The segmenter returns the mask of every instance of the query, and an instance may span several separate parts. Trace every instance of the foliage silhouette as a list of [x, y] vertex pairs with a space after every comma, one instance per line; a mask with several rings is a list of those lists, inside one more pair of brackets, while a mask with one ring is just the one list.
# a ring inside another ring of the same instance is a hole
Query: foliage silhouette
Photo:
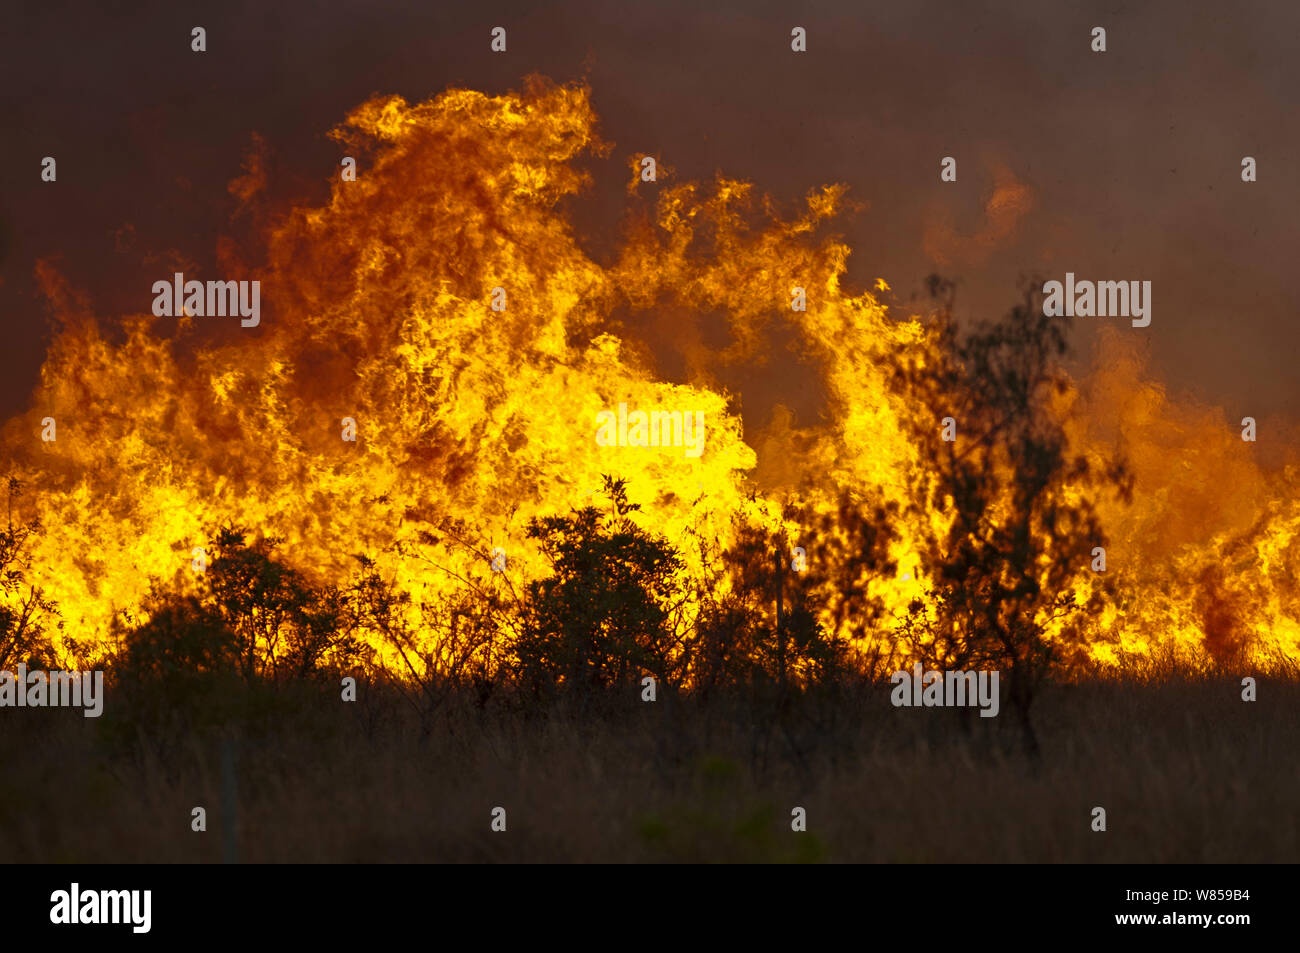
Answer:
[[[1039, 684], [1063, 659], [1068, 647], [1047, 635], [1053, 622], [1100, 610], [1104, 581], [1087, 604], [1079, 602], [1070, 582], [1089, 564], [1093, 547], [1106, 545], [1092, 495], [1106, 488], [1127, 496], [1132, 482], [1116, 460], [1096, 468], [1082, 455], [1071, 455], [1062, 421], [1052, 408], [1071, 386], [1060, 361], [1067, 352], [1068, 319], [1044, 315], [1040, 282], [1026, 281], [1023, 301], [999, 321], [983, 324], [962, 338], [952, 316], [953, 283], [932, 275], [929, 289], [937, 304], [935, 329], [945, 357], [937, 363], [906, 356], [899, 361], [898, 381], [916, 405], [932, 409], [935, 416], [914, 415], [915, 440], [922, 456], [910, 505], [918, 526], [933, 527], [930, 513], [946, 517], [946, 527], [931, 531], [923, 544], [923, 562], [935, 582], [929, 601], [916, 599], [896, 630], [915, 657], [938, 669], [998, 669], [1009, 682], [1009, 696], [1028, 753], [1036, 759], [1040, 748], [1029, 713]], [[939, 424], [942, 417], [955, 418], [957, 441], [940, 440]]]
[[38, 520], [15, 523], [13, 513], [14, 502], [21, 496], [23, 484], [11, 476], [8, 481], [8, 512], [5, 526], [0, 532], [0, 593], [5, 599], [0, 605], [0, 670], [9, 670], [21, 662], [38, 669], [48, 664], [53, 654], [48, 636], [51, 623], [60, 631], [64, 625], [58, 619], [58, 606], [28, 579], [31, 563], [30, 543], [42, 530]]
[[553, 576], [529, 583], [522, 607], [524, 620], [514, 647], [518, 676], [531, 688], [563, 685], [583, 699], [599, 689], [632, 684], [646, 674], [671, 683], [674, 677], [673, 650], [678, 640], [675, 624], [686, 595], [677, 577], [682, 560], [671, 544], [640, 529], [630, 516], [641, 507], [628, 501], [625, 481], [605, 477], [605, 490], [611, 501], [607, 513], [590, 506], [567, 515], [531, 520], [527, 536], [538, 541], [553, 570]]

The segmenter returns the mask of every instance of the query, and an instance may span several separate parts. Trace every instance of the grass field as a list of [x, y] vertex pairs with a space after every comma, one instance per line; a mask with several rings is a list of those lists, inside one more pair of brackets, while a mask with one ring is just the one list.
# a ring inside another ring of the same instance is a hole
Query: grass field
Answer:
[[[1242, 702], [1239, 679], [1165, 678], [1047, 686], [1033, 713], [1043, 752], [1038, 764], [1023, 756], [1011, 717], [962, 719], [953, 710], [892, 708], [886, 684], [864, 684], [792, 700], [784, 713], [754, 698], [605, 697], [587, 708], [446, 698], [432, 715], [420, 716], [390, 687], [362, 685], [358, 702], [342, 703], [336, 686], [323, 681], [230, 701], [219, 714], [195, 707], [165, 731], [134, 716], [110, 688], [104, 717], [86, 720], [78, 710], [6, 710], [0, 735], [0, 862], [221, 862], [226, 848], [221, 749], [235, 737], [236, 851], [240, 862], [654, 862], [1294, 862], [1300, 859], [1300, 681], [1260, 680], [1258, 702]], [[206, 807], [207, 832], [191, 831], [191, 810]], [[506, 807], [507, 831], [490, 830], [491, 810]], [[806, 809], [807, 832], [791, 832], [791, 810]], [[1096, 806], [1106, 808], [1106, 832], [1091, 830]]]

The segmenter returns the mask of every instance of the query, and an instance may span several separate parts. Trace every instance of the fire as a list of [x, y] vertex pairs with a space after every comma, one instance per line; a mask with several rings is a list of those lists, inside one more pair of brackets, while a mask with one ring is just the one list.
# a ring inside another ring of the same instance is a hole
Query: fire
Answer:
[[[27, 413], [8, 422], [2, 435], [12, 474], [27, 484], [14, 516], [41, 518], [30, 579], [59, 604], [61, 651], [95, 658], [120, 612], [138, 614], [151, 587], [192, 587], [194, 550], [232, 521], [281, 540], [278, 555], [314, 579], [343, 580], [364, 556], [417, 603], [475, 587], [517, 586], [548, 571], [524, 530], [529, 520], [600, 501], [603, 474], [625, 478], [641, 523], [680, 547], [685, 577], [696, 583], [717, 578], [716, 551], [690, 540], [730, 545], [742, 527], [760, 527], [806, 549], [808, 561], [840, 551], [833, 517], [840, 502], [904, 499], [920, 461], [906, 422], [937, 409], [909, 406], [890, 385], [889, 356], [905, 350], [924, 358], [936, 346], [922, 319], [890, 316], [879, 297], [886, 284], [855, 294], [841, 283], [850, 249], [827, 231], [848, 204], [842, 186], [814, 189], [800, 212], [783, 216], [743, 181], [641, 185], [619, 255], [603, 266], [582, 251], [562, 202], [586, 186], [577, 159], [606, 153], [586, 88], [534, 81], [521, 93], [494, 97], [458, 89], [416, 106], [392, 96], [358, 106], [335, 135], [362, 161], [355, 181], [335, 181], [328, 205], [289, 212], [270, 230], [265, 261], [254, 268], [227, 250], [228, 278], [261, 280], [264, 321], [207, 346], [186, 339], [194, 318], [160, 319], [147, 313], [150, 296], [112, 339], [52, 268], [39, 275], [60, 322]], [[1189, 656], [1300, 655], [1300, 468], [1264, 469], [1214, 411], [1175, 404], [1115, 340], [1099, 371], [1078, 385], [1061, 409], [1075, 444], [1097, 455], [1117, 447], [1130, 457], [1135, 478], [1133, 504], [1103, 503], [1114, 594], [1089, 625], [1091, 653], [1105, 663], [1170, 647]], [[665, 309], [724, 315], [733, 340], [725, 360], [766, 362], [774, 328], [792, 335], [826, 391], [826, 417], [815, 426], [796, 426], [783, 410], [759, 433], [744, 434], [735, 398], [715, 384], [702, 345], [685, 384], [660, 379], [632, 320], [616, 330], [615, 311], [645, 316]], [[898, 515], [889, 552], [894, 569], [853, 580], [886, 608], [873, 639], [889, 648], [889, 621], [928, 589], [917, 541], [923, 528]], [[702, 453], [597, 440], [598, 419], [622, 406], [698, 414], [706, 429]], [[790, 310], [794, 287], [805, 288], [807, 311]], [[1086, 596], [1097, 582], [1081, 565], [1077, 586]], [[56, 440], [39, 437], [46, 417], [57, 420]], [[342, 439], [345, 417], [355, 422], [356, 441]], [[505, 553], [507, 572], [493, 572], [494, 551]], [[790, 504], [821, 520], [796, 522]]]

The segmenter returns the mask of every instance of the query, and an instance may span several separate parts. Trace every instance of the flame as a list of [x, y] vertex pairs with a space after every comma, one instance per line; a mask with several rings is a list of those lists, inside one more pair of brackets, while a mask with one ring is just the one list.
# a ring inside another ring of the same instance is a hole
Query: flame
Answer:
[[[367, 160], [355, 181], [335, 181], [328, 205], [294, 209], [269, 230], [265, 262], [237, 276], [261, 279], [266, 313], [260, 326], [205, 345], [190, 339], [197, 318], [126, 317], [118, 334], [106, 335], [86, 304], [49, 265], [39, 275], [59, 323], [28, 412], [8, 422], [2, 434], [12, 473], [32, 488], [16, 505], [42, 521], [30, 579], [59, 604], [62, 652], [101, 653], [118, 613], [138, 613], [152, 587], [193, 587], [192, 553], [228, 522], [280, 538], [279, 556], [322, 582], [346, 578], [363, 554], [417, 604], [471, 587], [519, 586], [549, 570], [523, 531], [529, 520], [598, 501], [606, 472], [626, 478], [642, 524], [679, 545], [691, 583], [717, 579], [716, 550], [688, 544], [694, 538], [729, 546], [743, 527], [760, 527], [827, 559], [850, 544], [833, 519], [841, 500], [902, 500], [920, 462], [907, 422], [934, 409], [909, 406], [890, 385], [888, 356], [906, 350], [924, 357], [936, 344], [921, 319], [892, 317], [880, 300], [885, 284], [854, 294], [842, 284], [850, 248], [828, 231], [848, 204], [842, 185], [812, 190], [800, 210], [784, 215], [745, 182], [628, 185], [640, 206], [612, 263], [600, 265], [581, 249], [563, 202], [588, 184], [578, 160], [606, 154], [586, 88], [534, 80], [520, 93], [498, 96], [453, 89], [422, 105], [378, 97], [356, 108], [334, 135]], [[1070, 393], [1062, 410], [1072, 442], [1099, 457], [1117, 446], [1131, 457], [1135, 502], [1102, 504], [1115, 589], [1087, 636], [1094, 658], [1109, 663], [1171, 647], [1190, 656], [1299, 654], [1297, 466], [1266, 470], [1213, 409], [1175, 404], [1116, 339], [1099, 369]], [[783, 407], [747, 441], [735, 397], [715, 382], [718, 366], [766, 363], [775, 331], [790, 335], [825, 390], [825, 416], [801, 427]], [[723, 314], [733, 343], [716, 354], [696, 342], [686, 384], [661, 379], [633, 320], [618, 330], [613, 315]], [[597, 414], [619, 406], [704, 413], [706, 440], [698, 458], [673, 447], [602, 446], [596, 439]], [[894, 570], [851, 580], [895, 617], [928, 588], [919, 539], [927, 528], [900, 517], [889, 551]], [[231, 188], [242, 204], [260, 200], [264, 178], [256, 161]], [[509, 570], [494, 574], [488, 557], [500, 546]], [[807, 311], [789, 308], [794, 287], [806, 289]], [[58, 421], [55, 441], [39, 439], [45, 417]], [[1091, 594], [1097, 580], [1081, 565], [1078, 588]], [[356, 442], [341, 439], [343, 418], [356, 420]], [[505, 310], [492, 310], [495, 288], [505, 289]], [[871, 639], [889, 642], [887, 623]]]

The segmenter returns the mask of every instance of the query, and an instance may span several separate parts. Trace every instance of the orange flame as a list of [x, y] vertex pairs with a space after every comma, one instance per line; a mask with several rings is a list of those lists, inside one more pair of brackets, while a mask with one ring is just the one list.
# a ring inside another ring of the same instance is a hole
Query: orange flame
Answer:
[[[728, 544], [741, 524], [767, 527], [806, 547], [810, 561], [833, 547], [783, 516], [782, 504], [795, 499], [814, 514], [832, 514], [841, 491], [862, 498], [902, 499], [919, 458], [904, 422], [932, 408], [908, 407], [888, 384], [887, 355], [935, 346], [919, 319], [895, 320], [872, 291], [852, 294], [841, 285], [850, 248], [823, 233], [846, 204], [841, 185], [813, 190], [802, 212], [782, 218], [744, 182], [635, 186], [658, 195], [653, 214], [629, 226], [618, 259], [605, 268], [583, 253], [560, 203], [587, 183], [574, 160], [605, 151], [586, 89], [534, 81], [521, 93], [495, 97], [456, 89], [418, 106], [390, 96], [356, 108], [336, 136], [370, 159], [355, 181], [336, 181], [327, 206], [295, 209], [272, 230], [260, 278], [268, 312], [259, 328], [206, 347], [178, 346], [164, 318], [129, 316], [119, 344], [104, 335], [84, 304], [46, 267], [41, 279], [61, 321], [28, 413], [8, 422], [2, 435], [14, 472], [35, 491], [19, 502], [43, 521], [31, 579], [57, 601], [65, 624], [63, 650], [101, 651], [115, 613], [138, 610], [151, 585], [190, 587], [192, 554], [221, 522], [234, 521], [282, 538], [281, 557], [318, 579], [340, 579], [362, 553], [417, 602], [464, 587], [534, 579], [548, 569], [523, 533], [528, 520], [591, 503], [606, 472], [627, 478], [642, 523], [680, 545], [691, 580], [709, 577], [708, 555], [683, 543], [693, 533]], [[1129, 454], [1137, 477], [1132, 506], [1103, 506], [1119, 594], [1093, 623], [1092, 654], [1105, 663], [1171, 646], [1190, 655], [1300, 653], [1298, 468], [1265, 471], [1214, 411], [1173, 404], [1114, 341], [1100, 371], [1079, 385], [1064, 408], [1072, 441], [1097, 453], [1116, 445]], [[768, 429], [747, 442], [733, 398], [709, 379], [708, 361], [695, 361], [693, 384], [659, 380], [638, 341], [610, 333], [617, 308], [724, 314], [734, 341], [722, 358], [761, 363], [773, 327], [793, 335], [828, 397], [825, 420], [802, 428], [780, 411]], [[603, 446], [596, 439], [597, 414], [619, 406], [704, 413], [706, 440], [698, 458], [673, 447]], [[891, 546], [896, 573], [857, 581], [896, 615], [926, 589], [916, 527], [903, 524]], [[258, 199], [254, 167], [236, 191], [243, 202]], [[496, 546], [508, 554], [508, 572], [494, 575], [488, 557]], [[57, 419], [57, 439], [41, 442], [41, 420]], [[356, 420], [357, 441], [342, 440], [343, 418]], [[789, 307], [796, 286], [806, 291], [807, 311]], [[1081, 565], [1078, 587], [1087, 594], [1095, 583]], [[505, 289], [505, 310], [492, 310], [495, 288]]]

